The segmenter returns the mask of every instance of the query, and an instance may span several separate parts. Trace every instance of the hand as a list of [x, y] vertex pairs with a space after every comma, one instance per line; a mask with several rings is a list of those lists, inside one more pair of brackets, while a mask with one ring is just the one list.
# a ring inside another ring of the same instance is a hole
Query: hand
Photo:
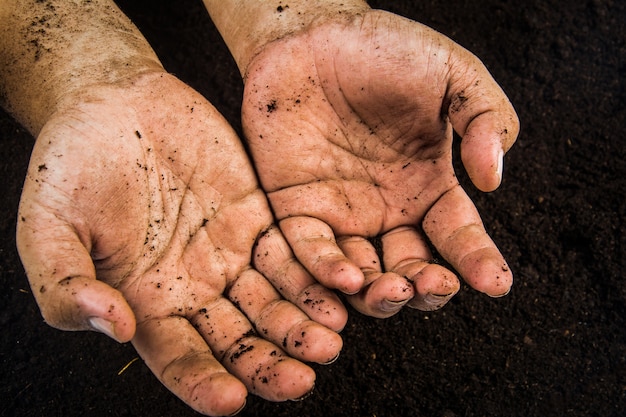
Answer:
[[[460, 286], [454, 273], [433, 262], [428, 241], [473, 288], [495, 297], [509, 293], [513, 274], [483, 226], [474, 204], [460, 187], [451, 164], [453, 129], [462, 137], [461, 158], [472, 181], [480, 190], [493, 191], [501, 182], [503, 154], [511, 147], [518, 133], [518, 119], [507, 98], [477, 58], [442, 35], [418, 23], [385, 12], [370, 10], [347, 17], [346, 13], [318, 19], [303, 29], [262, 46], [244, 69], [245, 83], [242, 122], [259, 176], [284, 234], [299, 260], [324, 285], [347, 293], [352, 304], [364, 313], [379, 317], [391, 316], [405, 304], [426, 310], [439, 308], [456, 293]], [[379, 235], [382, 248], [375, 248], [370, 240]]]
[[[336, 331], [344, 327], [347, 313], [335, 295], [324, 289], [297, 263], [273, 221], [269, 208], [238, 138], [218, 112], [196, 92], [166, 73], [150, 72], [118, 84], [95, 86], [65, 100], [37, 137], [19, 209], [18, 246], [31, 285], [47, 324], [66, 330], [97, 329], [122, 342], [130, 340], [152, 371], [169, 389], [199, 412], [214, 415], [232, 414], [244, 406], [247, 390], [274, 402], [302, 397], [313, 388], [315, 373], [298, 360], [328, 363], [340, 353], [342, 339], [333, 331], [311, 320], [309, 316]], [[283, 300], [266, 277], [301, 308]], [[258, 273], [251, 265], [252, 255], [258, 259]]]

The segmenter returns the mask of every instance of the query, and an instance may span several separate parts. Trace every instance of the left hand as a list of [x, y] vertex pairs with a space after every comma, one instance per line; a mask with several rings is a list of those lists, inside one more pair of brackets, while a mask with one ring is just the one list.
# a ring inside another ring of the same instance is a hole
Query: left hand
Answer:
[[[223, 117], [201, 96], [168, 73], [144, 73], [112, 85], [96, 85], [67, 97], [47, 122], [36, 140], [20, 205], [17, 238], [19, 253], [46, 323], [64, 330], [99, 330], [121, 342], [131, 340], [141, 357], [165, 386], [199, 412], [214, 415], [231, 415], [243, 406], [248, 391], [273, 401], [299, 398], [314, 388], [315, 373], [300, 360], [325, 363], [334, 360], [343, 345], [337, 333], [309, 319], [314, 319], [337, 331], [344, 326], [347, 314], [335, 294], [319, 286], [296, 261], [273, 221], [269, 207], [238, 138]], [[283, 300], [273, 285], [295, 304]]]

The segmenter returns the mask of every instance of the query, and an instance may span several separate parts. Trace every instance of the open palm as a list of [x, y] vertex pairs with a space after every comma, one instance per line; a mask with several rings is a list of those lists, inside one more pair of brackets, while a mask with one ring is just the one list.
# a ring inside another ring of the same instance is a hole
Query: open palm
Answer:
[[[334, 294], [322, 288], [293, 258], [293, 254], [274, 223], [264, 194], [258, 187], [255, 175], [234, 132], [214, 108], [198, 94], [168, 74], [152, 72], [118, 87], [96, 86], [66, 101], [41, 131], [34, 149], [19, 210], [18, 246], [29, 280], [47, 323], [64, 330], [98, 329], [121, 341], [131, 341], [147, 364], [167, 387], [201, 413], [232, 414], [242, 407], [248, 390], [272, 401], [299, 398], [312, 389], [315, 377], [313, 371], [298, 360], [327, 363], [338, 355], [342, 339], [333, 331], [343, 328], [347, 314]], [[308, 312], [281, 298], [266, 276], [285, 296]], [[258, 260], [256, 270], [250, 265], [253, 253]]]
[[[442, 35], [417, 23], [379, 10], [348, 18], [338, 16], [266, 45], [247, 67], [242, 115], [245, 132], [258, 173], [281, 228], [299, 260], [323, 284], [345, 292], [356, 309], [381, 318], [395, 313], [404, 304], [423, 309], [440, 308], [460, 287], [455, 274], [434, 263], [427, 240], [471, 286], [494, 297], [508, 293], [513, 277], [498, 249], [486, 233], [474, 204], [460, 187], [453, 169], [451, 149], [453, 129], [462, 137], [461, 157], [473, 183], [486, 192], [499, 186], [503, 154], [514, 143], [518, 130], [518, 120], [507, 98], [477, 58]], [[382, 247], [373, 246], [371, 238], [379, 236]]]

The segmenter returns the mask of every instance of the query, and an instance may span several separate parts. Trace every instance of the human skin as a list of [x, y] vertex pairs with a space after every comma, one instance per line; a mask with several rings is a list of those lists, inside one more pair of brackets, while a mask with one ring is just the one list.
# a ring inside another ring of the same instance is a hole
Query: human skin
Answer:
[[[461, 160], [474, 185], [482, 191], [494, 191], [501, 182], [504, 153], [514, 144], [520, 123], [510, 102], [479, 59], [444, 36], [416, 22], [382, 11], [372, 10], [363, 1], [240, 1], [204, 0], [205, 5], [239, 66], [245, 85], [242, 115], [244, 131], [258, 174], [284, 234], [301, 263], [325, 286], [343, 291], [356, 309], [375, 317], [389, 317], [405, 305], [426, 310], [441, 308], [458, 290], [460, 285], [455, 273], [433, 262], [428, 241], [470, 286], [495, 298], [508, 293], [514, 277], [499, 250], [486, 232], [476, 208], [457, 181], [452, 165], [453, 130], [461, 137]], [[383, 249], [378, 251], [370, 241], [378, 237]]]
[[314, 387], [315, 373], [301, 361], [328, 363], [338, 356], [343, 343], [336, 332], [344, 327], [348, 314], [335, 294], [319, 285], [298, 262], [275, 224], [264, 194], [236, 134], [214, 107], [196, 92], [165, 71], [144, 38], [111, 1], [6, 1], [0, 5], [0, 87], [2, 103], [36, 138], [19, 207], [17, 235], [18, 250], [45, 322], [62, 330], [98, 330], [121, 342], [131, 341], [147, 365], [166, 387], [196, 410], [207, 415], [232, 415], [244, 406], [248, 391], [272, 401], [302, 398]]

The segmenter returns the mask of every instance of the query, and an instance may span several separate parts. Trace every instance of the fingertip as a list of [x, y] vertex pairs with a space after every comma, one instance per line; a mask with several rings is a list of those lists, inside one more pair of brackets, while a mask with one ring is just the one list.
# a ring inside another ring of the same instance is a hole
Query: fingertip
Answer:
[[299, 296], [297, 305], [314, 321], [338, 333], [342, 331], [347, 323], [348, 317], [348, 312], [344, 305], [336, 294], [319, 284], [316, 283], [306, 288]]
[[473, 184], [481, 191], [486, 192], [491, 192], [497, 189], [500, 185], [502, 180], [503, 172], [504, 152], [499, 143], [493, 144], [486, 144], [470, 139], [465, 139], [461, 145], [461, 159], [468, 175]]
[[355, 294], [360, 291], [363, 287], [365, 280], [363, 273], [360, 269], [351, 263], [347, 262], [337, 271], [336, 275], [338, 283], [338, 289], [345, 294]]
[[387, 318], [392, 316], [399, 312], [414, 296], [414, 289], [407, 279], [393, 272], [387, 272], [381, 274], [369, 285], [357, 294], [348, 297], [348, 300], [355, 309], [364, 314], [372, 317], [381, 318]]
[[434, 311], [441, 308], [456, 295], [460, 288], [460, 283], [456, 275], [447, 269], [437, 264], [429, 264], [414, 276], [412, 281], [414, 282], [416, 295], [409, 303], [409, 307], [424, 311]]
[[463, 262], [462, 268], [467, 272], [464, 277], [467, 283], [476, 290], [494, 298], [503, 297], [509, 293], [513, 282], [513, 275], [509, 267], [498, 252], [495, 254], [493, 249], [484, 249], [468, 256]]
[[221, 372], [209, 376], [200, 382], [194, 387], [190, 396], [191, 401], [190, 405], [197, 411], [203, 414], [213, 416], [234, 416], [241, 412], [246, 406], [248, 390], [240, 380], [225, 372]]
[[355, 294], [363, 287], [364, 277], [359, 267], [350, 261], [343, 253], [335, 240], [334, 232], [329, 225], [319, 219], [303, 216], [285, 218], [279, 222], [280, 228], [294, 253], [297, 259], [316, 280], [326, 287], [338, 290], [346, 294]]
[[313, 274], [324, 286], [336, 289], [347, 295], [352, 295], [357, 293], [363, 288], [365, 280], [363, 272], [355, 265], [342, 255], [335, 255], [319, 260], [320, 267], [317, 274]]
[[287, 400], [301, 400], [309, 396], [315, 387], [316, 375], [313, 369], [302, 363], [297, 364], [294, 370], [293, 365], [288, 362], [295, 361], [295, 360], [279, 362], [275, 369], [279, 374], [288, 376], [283, 381], [283, 386], [282, 397]]
[[513, 276], [507, 264], [506, 263], [499, 265], [499, 272], [496, 266], [496, 272], [492, 281], [492, 284], [487, 288], [482, 291], [493, 298], [499, 298], [508, 295], [512, 287], [513, 281]]
[[461, 148], [461, 158], [464, 166], [472, 182], [479, 190], [487, 192], [493, 191], [499, 187], [503, 177], [503, 162], [505, 153], [512, 147], [517, 138], [519, 131], [519, 120], [509, 101], [504, 96], [500, 104], [489, 110], [479, 111], [475, 116], [471, 117], [469, 124], [464, 128], [460, 126], [462, 135]]
[[472, 285], [474, 289], [483, 293], [487, 295], [492, 298], [499, 298], [504, 297], [509, 294], [512, 287], [512, 281], [508, 280], [504, 277], [496, 275], [494, 279], [486, 285]]
[[85, 277], [70, 277], [62, 280], [54, 285], [45, 286], [44, 296], [38, 300], [44, 320], [51, 326], [63, 330], [93, 330], [103, 333], [121, 343], [130, 341], [134, 336], [136, 329], [136, 322], [134, 314], [121, 292], [98, 280]]
[[79, 311], [86, 316], [85, 319], [90, 328], [103, 333], [115, 340], [121, 343], [129, 342], [134, 336], [136, 329], [136, 322], [133, 311], [121, 293], [117, 290], [100, 281], [94, 280], [88, 280], [86, 284], [80, 286], [76, 293], [75, 298], [77, 305]]
[[410, 300], [403, 300], [399, 301], [386, 299], [383, 299], [380, 303], [374, 317], [387, 318], [398, 313]]
[[88, 319], [89, 326], [94, 330], [102, 333], [108, 336], [116, 341], [120, 343], [125, 343], [130, 341], [134, 335], [134, 325], [132, 331], [129, 331], [129, 327], [126, 323], [122, 323], [122, 325], [118, 325], [117, 323], [109, 321], [100, 317], [92, 317]]
[[282, 357], [270, 365], [255, 373], [255, 377], [250, 388], [253, 393], [269, 401], [278, 402], [290, 400], [300, 400], [307, 397], [311, 393], [315, 386], [316, 375], [313, 369], [303, 363], [296, 360], [290, 357]]
[[288, 348], [289, 353], [298, 358], [311, 362], [322, 364], [328, 364], [333, 362], [339, 355], [343, 346], [343, 341], [340, 335], [333, 331], [312, 321], [308, 321], [300, 327], [292, 334], [287, 343], [291, 344]]

